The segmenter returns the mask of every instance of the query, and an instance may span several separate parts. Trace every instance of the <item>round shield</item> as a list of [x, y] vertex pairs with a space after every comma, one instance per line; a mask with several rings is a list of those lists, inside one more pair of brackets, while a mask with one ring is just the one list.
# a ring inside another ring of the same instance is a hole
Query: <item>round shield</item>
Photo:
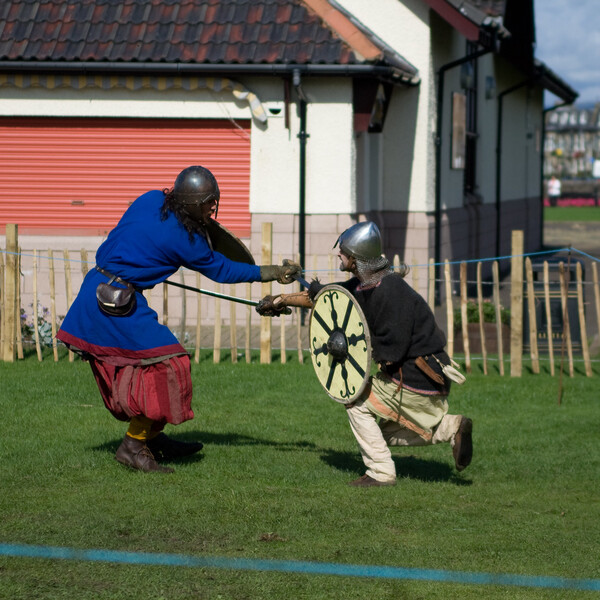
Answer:
[[371, 366], [371, 347], [369, 330], [362, 310], [352, 295], [344, 288], [334, 283], [324, 287], [315, 298], [309, 324], [309, 343], [314, 370], [320, 382], [329, 396], [336, 401], [345, 404], [350, 404], [362, 394], [368, 384]]
[[210, 219], [206, 227], [213, 250], [217, 251], [224, 255], [231, 260], [251, 264], [256, 264], [250, 251], [239, 238], [238, 238], [225, 227], [214, 219]]

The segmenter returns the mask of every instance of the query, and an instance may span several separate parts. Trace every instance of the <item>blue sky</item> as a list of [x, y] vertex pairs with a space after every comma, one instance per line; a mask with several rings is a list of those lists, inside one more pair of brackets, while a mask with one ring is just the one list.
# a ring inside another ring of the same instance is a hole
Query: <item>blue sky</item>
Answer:
[[[600, 102], [600, 2], [596, 0], [535, 0], [536, 38], [536, 57], [543, 62], [580, 94], [576, 104]], [[553, 95], [547, 95], [546, 104], [553, 104], [558, 100]]]

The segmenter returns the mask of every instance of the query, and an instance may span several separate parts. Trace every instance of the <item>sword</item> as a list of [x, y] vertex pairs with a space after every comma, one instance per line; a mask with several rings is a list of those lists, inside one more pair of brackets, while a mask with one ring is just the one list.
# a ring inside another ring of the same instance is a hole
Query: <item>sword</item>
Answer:
[[307, 289], [310, 287], [310, 283], [308, 283], [299, 273], [298, 275], [294, 275], [293, 278], [294, 279], [303, 286]]
[[256, 306], [259, 304], [258, 301], [249, 300], [228, 295], [208, 290], [206, 290], [182, 284], [167, 280], [165, 280], [164, 283], [187, 290], [192, 291], [210, 296], [235, 302], [252, 306]]
[[[258, 306], [259, 302], [257, 301], [244, 299], [212, 291], [194, 287], [167, 280], [163, 283], [176, 287], [206, 295], [239, 303], [252, 306]], [[308, 289], [310, 285], [300, 274], [293, 277], [297, 281], [303, 286]]]

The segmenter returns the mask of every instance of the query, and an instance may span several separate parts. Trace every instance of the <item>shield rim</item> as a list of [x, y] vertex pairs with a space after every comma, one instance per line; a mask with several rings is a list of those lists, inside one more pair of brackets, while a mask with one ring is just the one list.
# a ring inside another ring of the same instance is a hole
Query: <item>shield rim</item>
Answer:
[[353, 403], [359, 396], [363, 394], [369, 383], [371, 375], [372, 359], [371, 337], [369, 328], [363, 311], [354, 296], [345, 288], [338, 284], [327, 284], [318, 292], [313, 301], [314, 305], [311, 314], [309, 324], [309, 348], [313, 369], [316, 373], [312, 348], [310, 341], [312, 337], [311, 333], [312, 327], [314, 310], [320, 297], [327, 291], [334, 289], [341, 292], [348, 297], [357, 311], [361, 321], [364, 325], [365, 337], [365, 341], [367, 348], [367, 365], [365, 371], [365, 376], [361, 385], [357, 392], [351, 398], [345, 399], [339, 398], [330, 393], [323, 384], [318, 376], [316, 376], [321, 386], [330, 398], [341, 404], [348, 405]]
[[[256, 264], [254, 258], [249, 250], [242, 241], [217, 220], [211, 218], [206, 226], [206, 230], [212, 246], [215, 251], [219, 252], [231, 260], [248, 264]], [[221, 242], [224, 237], [228, 237], [233, 243], [229, 253], [225, 252], [219, 248]]]

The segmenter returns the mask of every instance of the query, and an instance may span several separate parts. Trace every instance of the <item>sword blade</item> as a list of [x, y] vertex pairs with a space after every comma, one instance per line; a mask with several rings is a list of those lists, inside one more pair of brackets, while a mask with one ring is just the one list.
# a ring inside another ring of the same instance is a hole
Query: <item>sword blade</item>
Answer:
[[308, 283], [305, 279], [300, 276], [302, 275], [295, 275], [293, 278], [297, 281], [303, 286], [308, 289], [310, 287], [310, 283]]
[[164, 283], [173, 286], [203, 294], [214, 297], [227, 300], [234, 302], [252, 306], [257, 306], [259, 301], [248, 300], [243, 298], [239, 298], [232, 296], [208, 290], [206, 290], [186, 285], [167, 280], [165, 280]]

